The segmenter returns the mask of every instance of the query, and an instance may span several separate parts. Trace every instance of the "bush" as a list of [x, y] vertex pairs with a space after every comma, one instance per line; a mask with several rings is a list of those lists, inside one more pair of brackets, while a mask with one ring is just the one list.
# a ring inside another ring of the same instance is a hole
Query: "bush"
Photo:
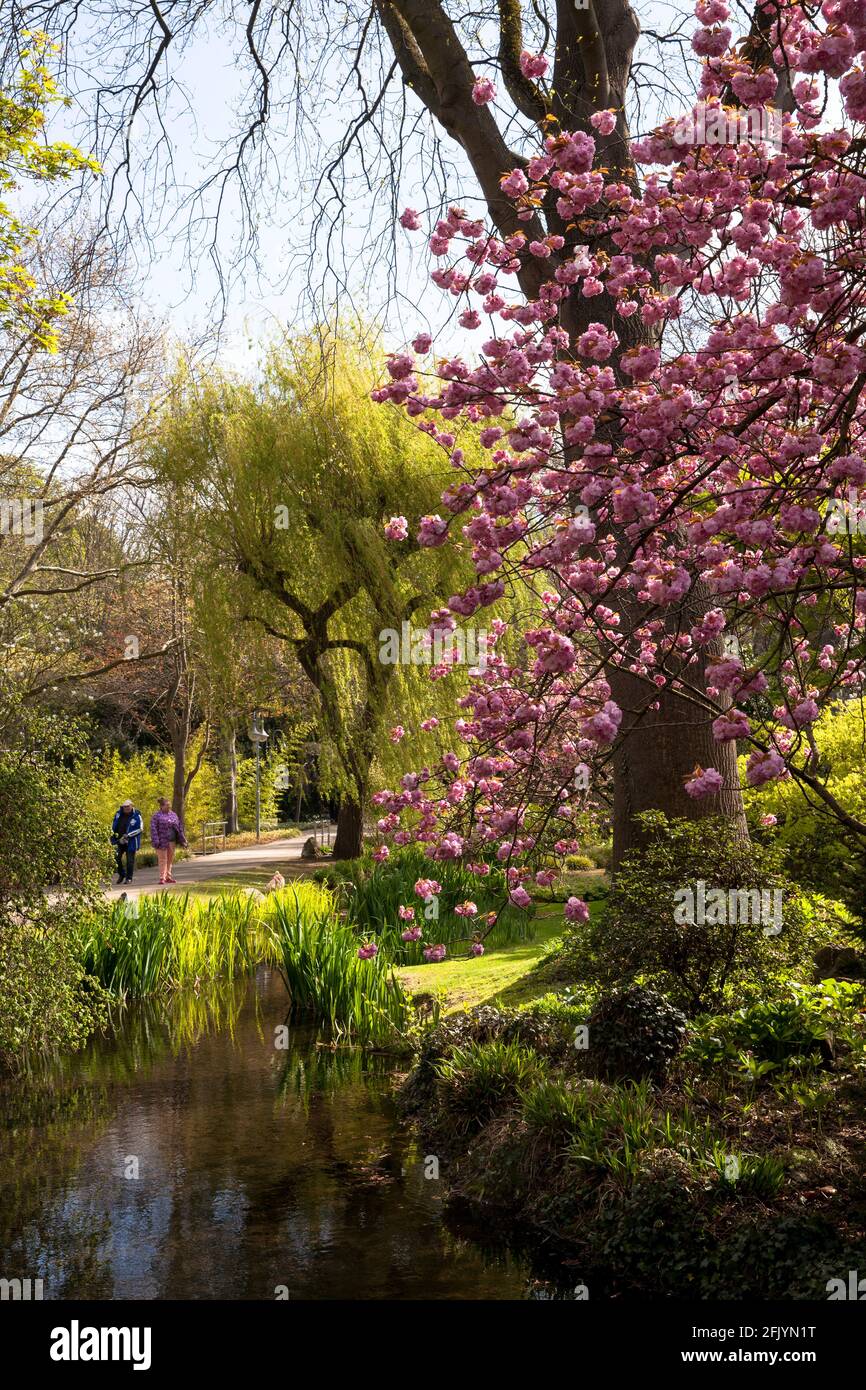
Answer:
[[599, 1001], [589, 1017], [589, 1060], [594, 1070], [611, 1080], [625, 1079], [661, 1081], [682, 1046], [686, 1030], [686, 1019], [680, 1011], [654, 990], [637, 985], [622, 991], [617, 991]]
[[687, 1058], [706, 1067], [726, 1063], [735, 1064], [744, 1053], [760, 1064], [759, 1073], [764, 1074], [780, 1069], [828, 1062], [839, 1049], [863, 1048], [864, 1028], [862, 1014], [864, 987], [859, 984], [827, 980], [815, 986], [790, 986], [786, 997], [757, 1000], [726, 1016], [701, 1018], [694, 1026], [685, 1051]]
[[540, 1076], [542, 1064], [538, 1054], [524, 1044], [495, 1039], [482, 1043], [470, 1042], [463, 1047], [459, 1047], [436, 1064], [438, 1100], [456, 1125], [464, 1132], [483, 1127], [495, 1112], [519, 1097]]
[[586, 846], [587, 857], [591, 859], [596, 867], [607, 871], [611, 870], [613, 858], [613, 849], [611, 841], [606, 843], [590, 844]]
[[25, 1050], [80, 1046], [104, 1017], [104, 999], [98, 984], [87, 975], [77, 954], [77, 926], [82, 914], [96, 901], [100, 876], [105, 866], [105, 838], [89, 812], [85, 785], [78, 771], [86, 748], [82, 729], [66, 721], [19, 712], [14, 735], [16, 753], [0, 752], [0, 1066], [13, 1067], [21, 1061]]
[[[861, 937], [866, 938], [866, 860], [859, 837], [850, 833], [833, 814], [823, 809], [822, 803], [792, 778], [747, 791], [745, 799], [749, 821], [755, 835], [778, 846], [788, 874], [799, 883], [843, 901], [859, 915]], [[866, 780], [863, 776], [864, 716], [860, 702], [848, 702], [838, 711], [824, 710], [813, 729], [820, 760], [818, 768], [827, 788], [849, 814], [862, 821], [866, 818]], [[768, 812], [776, 816], [778, 825], [770, 830], [761, 829], [760, 818]]]
[[5, 922], [0, 931], [0, 1066], [10, 1069], [19, 1064], [26, 1050], [78, 1050], [93, 1031], [103, 1026], [107, 1018], [107, 997], [98, 982], [85, 971], [71, 946], [72, 924], [57, 912], [37, 922]]
[[[592, 978], [607, 988], [641, 979], [656, 986], [689, 1015], [723, 1007], [727, 990], [745, 980], [768, 980], [773, 974], [796, 967], [808, 974], [810, 948], [832, 937], [834, 927], [829, 915], [813, 912], [780, 872], [777, 854], [771, 848], [741, 841], [726, 820], [669, 821], [657, 812], [640, 817], [648, 837], [645, 847], [629, 854], [616, 874], [601, 915], [564, 935], [561, 955], [573, 978]], [[764, 921], [736, 921], [744, 913], [745, 898], [731, 899], [730, 893], [754, 890], [782, 894], [782, 931], [777, 935], [765, 935]], [[722, 910], [728, 921], [712, 922], [712, 898], [701, 923], [696, 901], [700, 881], [706, 897], [716, 888], [725, 895]], [[686, 889], [694, 895], [691, 912], [684, 896]]]

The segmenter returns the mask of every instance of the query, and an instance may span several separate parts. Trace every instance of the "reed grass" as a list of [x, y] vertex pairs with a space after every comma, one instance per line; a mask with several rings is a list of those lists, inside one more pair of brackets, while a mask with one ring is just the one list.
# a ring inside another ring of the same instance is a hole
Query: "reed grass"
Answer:
[[188, 895], [180, 897], [162, 894], [142, 897], [134, 903], [118, 901], [87, 917], [82, 929], [81, 952], [85, 968], [113, 994], [122, 998], [145, 997], [164, 987], [181, 987], [251, 973], [260, 961], [269, 960], [270, 936], [254, 900], [242, 894], [212, 898], [206, 902], [191, 901]]
[[354, 930], [339, 919], [332, 902], [317, 906], [304, 901], [294, 885], [280, 892], [269, 906], [268, 920], [273, 948], [296, 1015], [308, 1015], [326, 1023], [336, 1035], [366, 1044], [388, 1042], [407, 1030], [410, 1012], [408, 1001], [383, 954], [363, 961], [358, 958], [359, 939]]

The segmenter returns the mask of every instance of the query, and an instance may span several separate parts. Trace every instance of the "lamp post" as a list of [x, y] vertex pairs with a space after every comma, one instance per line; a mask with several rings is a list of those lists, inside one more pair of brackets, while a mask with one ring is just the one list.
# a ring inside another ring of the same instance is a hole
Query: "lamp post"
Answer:
[[252, 716], [252, 720], [249, 732], [249, 736], [255, 747], [255, 774], [256, 796], [256, 842], [260, 841], [260, 748], [268, 740], [268, 735], [264, 728], [259, 722], [259, 714], [254, 710]]

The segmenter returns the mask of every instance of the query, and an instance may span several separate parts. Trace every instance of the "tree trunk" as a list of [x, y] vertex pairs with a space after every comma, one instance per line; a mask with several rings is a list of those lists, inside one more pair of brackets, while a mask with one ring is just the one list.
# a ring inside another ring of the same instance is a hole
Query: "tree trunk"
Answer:
[[239, 829], [237, 786], [238, 771], [236, 729], [233, 719], [225, 724], [222, 731], [222, 755], [225, 792], [223, 804], [223, 814], [228, 834], [237, 834]]
[[350, 859], [360, 857], [362, 850], [363, 828], [363, 811], [357, 800], [345, 794], [341, 800], [337, 821], [337, 829], [332, 854], [333, 859]]
[[[608, 677], [613, 697], [624, 711], [620, 740], [614, 750], [613, 868], [632, 848], [639, 848], [646, 838], [633, 818], [645, 811], [660, 811], [670, 818], [680, 817], [694, 819], [712, 815], [729, 817], [743, 838], [748, 836], [737, 770], [736, 742], [717, 743], [713, 737], [708, 715], [695, 705], [669, 692], [660, 692], [657, 710], [649, 710], [635, 718], [634, 707], [646, 708], [646, 685], [628, 673], [609, 671]], [[684, 782], [697, 765], [716, 768], [724, 778], [725, 787], [718, 795], [694, 800], [684, 790]]]
[[186, 741], [181, 737], [172, 737], [173, 769], [172, 807], [183, 825], [185, 825], [184, 816], [185, 811], [186, 789], [185, 767], [186, 761]]

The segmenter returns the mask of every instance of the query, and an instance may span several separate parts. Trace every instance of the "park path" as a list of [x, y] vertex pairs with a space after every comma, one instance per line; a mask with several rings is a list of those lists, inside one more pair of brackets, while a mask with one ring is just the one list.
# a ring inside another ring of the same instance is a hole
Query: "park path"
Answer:
[[[156, 892], [181, 892], [193, 885], [246, 871], [260, 870], [269, 877], [281, 865], [299, 861], [306, 835], [204, 855], [200, 855], [175, 863], [173, 871], [178, 883], [160, 887], [158, 866], [136, 869], [133, 885], [118, 885], [114, 883], [106, 891], [107, 899], [116, 899], [124, 892], [129, 899]], [[331, 825], [331, 839], [337, 827]]]

